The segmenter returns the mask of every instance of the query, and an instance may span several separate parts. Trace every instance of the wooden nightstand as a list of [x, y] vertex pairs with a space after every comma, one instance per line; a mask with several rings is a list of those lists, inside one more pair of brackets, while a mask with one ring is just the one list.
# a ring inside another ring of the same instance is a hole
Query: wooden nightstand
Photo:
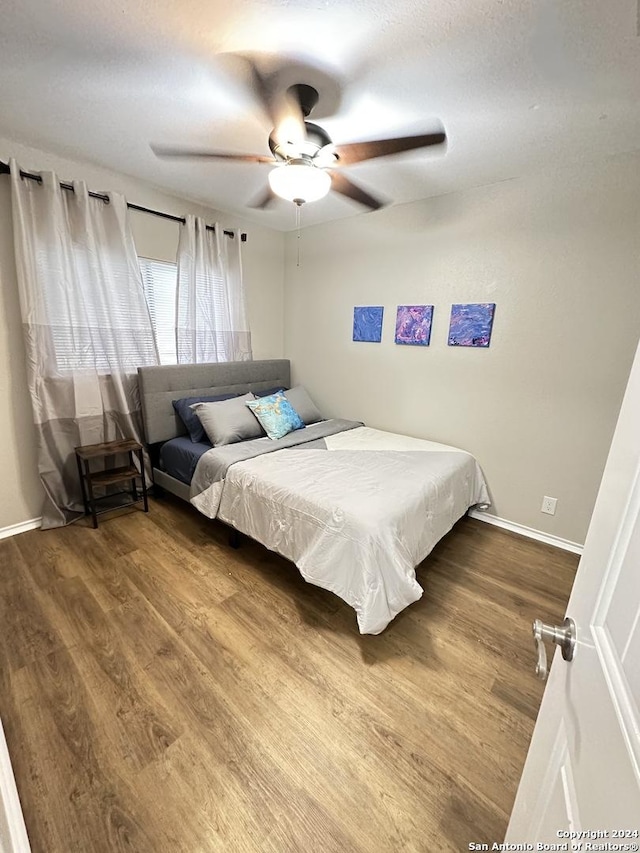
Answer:
[[[86, 516], [91, 514], [94, 528], [98, 527], [97, 515], [120, 508], [119, 506], [112, 506], [102, 510], [96, 510], [96, 503], [119, 494], [130, 494], [131, 501], [121, 506], [131, 506], [140, 501], [144, 503], [144, 511], [148, 512], [147, 492], [142, 447], [137, 441], [129, 439], [76, 447], [75, 450]], [[90, 465], [91, 460], [127, 453], [129, 464], [124, 466], [96, 472], [91, 472]], [[98, 486], [109, 486], [130, 481], [131, 489], [103, 496], [95, 497], [94, 488]], [[136, 481], [137, 477], [141, 478], [142, 497], [138, 496]], [[139, 460], [140, 472], [135, 468], [133, 456], [134, 452]]]

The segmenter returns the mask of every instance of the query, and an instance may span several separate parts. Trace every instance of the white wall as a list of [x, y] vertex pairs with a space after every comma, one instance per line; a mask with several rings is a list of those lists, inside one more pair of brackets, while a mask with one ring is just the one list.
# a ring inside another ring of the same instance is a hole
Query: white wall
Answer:
[[[244, 222], [231, 214], [221, 213], [169, 195], [128, 177], [62, 158], [0, 138], [0, 160], [15, 157], [23, 169], [36, 171], [54, 169], [62, 180], [84, 179], [92, 190], [108, 190], [122, 192], [131, 202], [177, 215], [191, 213], [203, 216], [209, 222], [220, 221], [224, 228], [246, 230], [249, 239], [243, 246], [243, 261], [253, 345], [254, 358], [275, 358], [283, 356], [283, 276], [284, 238], [282, 233]], [[26, 389], [25, 359], [13, 252], [9, 182], [8, 176], [0, 176], [0, 338], [0, 470], [3, 474], [0, 492], [0, 530], [40, 516], [42, 494], [37, 476], [35, 434], [32, 426], [30, 403]], [[178, 238], [178, 223], [132, 211], [131, 219], [138, 252], [148, 257], [175, 261]]]
[[[640, 330], [640, 155], [626, 155], [595, 165], [514, 180], [303, 230], [300, 267], [295, 266], [296, 238], [288, 234], [285, 287], [285, 353], [292, 361], [295, 379], [305, 383], [324, 412], [364, 420], [368, 425], [457, 445], [475, 453], [485, 471], [494, 500], [493, 514], [577, 542], [583, 542]], [[496, 302], [493, 338], [489, 349], [447, 347], [449, 310], [453, 302]], [[394, 323], [397, 304], [435, 304], [434, 323], [430, 348], [394, 345]], [[351, 341], [354, 305], [385, 305], [382, 344], [355, 343]], [[555, 517], [539, 513], [543, 494], [559, 498]]]

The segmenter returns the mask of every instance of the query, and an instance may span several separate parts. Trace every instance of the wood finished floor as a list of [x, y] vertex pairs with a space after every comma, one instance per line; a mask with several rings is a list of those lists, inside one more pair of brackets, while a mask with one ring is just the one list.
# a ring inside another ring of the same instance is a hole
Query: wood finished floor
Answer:
[[248, 540], [238, 552], [227, 547], [227, 531], [176, 500], [152, 501], [150, 515], [136, 512], [102, 521], [97, 532], [78, 525], [55, 531], [34, 531], [0, 541], [0, 709], [33, 853], [112, 853], [191, 853], [272, 851], [276, 853], [429, 853], [467, 850], [469, 841], [502, 841], [541, 697], [542, 685], [535, 679], [530, 624], [534, 617], [558, 622], [563, 615], [578, 558], [467, 518], [461, 521], [417, 571], [426, 593], [379, 636], [359, 636], [353, 611], [333, 595], [305, 583], [292, 565]]

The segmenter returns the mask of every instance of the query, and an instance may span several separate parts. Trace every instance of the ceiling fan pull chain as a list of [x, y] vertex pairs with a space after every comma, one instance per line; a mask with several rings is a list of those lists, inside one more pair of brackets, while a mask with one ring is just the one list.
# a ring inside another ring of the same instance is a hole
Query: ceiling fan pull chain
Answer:
[[301, 215], [302, 203], [295, 203], [295, 217], [297, 233], [296, 243], [297, 247], [297, 267], [300, 267], [300, 250], [301, 228]]

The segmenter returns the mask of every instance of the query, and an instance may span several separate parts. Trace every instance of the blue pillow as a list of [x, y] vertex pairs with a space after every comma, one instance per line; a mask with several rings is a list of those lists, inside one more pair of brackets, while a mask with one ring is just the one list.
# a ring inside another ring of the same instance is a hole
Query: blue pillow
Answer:
[[305, 424], [282, 392], [278, 393], [252, 401], [246, 403], [260, 423], [270, 439], [276, 440], [295, 430], [304, 428]]
[[239, 395], [235, 394], [224, 394], [213, 396], [202, 396], [183, 398], [172, 401], [173, 407], [185, 426], [192, 442], [196, 443], [208, 440], [201, 423], [197, 416], [190, 406], [200, 402], [216, 402], [230, 399]]

